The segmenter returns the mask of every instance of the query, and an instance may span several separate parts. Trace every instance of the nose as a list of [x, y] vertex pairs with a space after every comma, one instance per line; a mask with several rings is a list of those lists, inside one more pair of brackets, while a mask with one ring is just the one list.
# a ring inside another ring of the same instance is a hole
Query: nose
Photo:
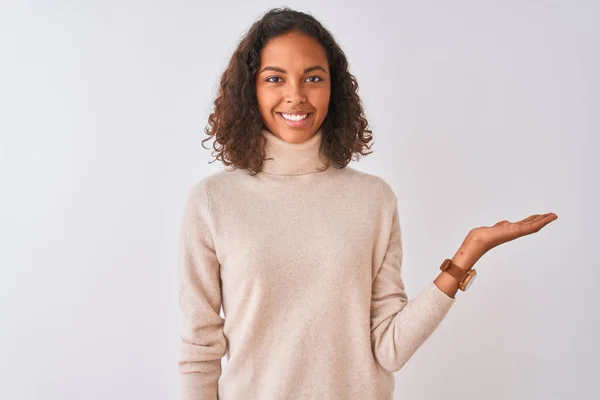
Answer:
[[302, 85], [298, 85], [290, 84], [286, 93], [285, 94], [285, 102], [289, 104], [300, 104], [306, 101], [306, 96], [303, 89]]

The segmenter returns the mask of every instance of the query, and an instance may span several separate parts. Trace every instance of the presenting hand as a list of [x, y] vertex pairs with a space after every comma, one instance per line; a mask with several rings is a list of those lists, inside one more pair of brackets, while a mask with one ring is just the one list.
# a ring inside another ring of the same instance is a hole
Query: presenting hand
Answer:
[[559, 217], [553, 213], [547, 213], [542, 215], [536, 214], [532, 215], [518, 222], [510, 222], [506, 220], [501, 221], [490, 227], [485, 226], [476, 228], [470, 231], [468, 236], [479, 248], [482, 254], [501, 244], [508, 242], [520, 237], [535, 233], [539, 231], [548, 224]]
[[545, 226], [558, 218], [556, 214], [552, 213], [542, 214], [544, 215], [535, 214], [517, 222], [510, 222], [506, 220], [501, 221], [490, 227], [485, 226], [472, 229], [468, 234], [460, 247], [452, 259], [453, 262], [462, 268], [469, 270], [484, 254], [493, 248], [501, 244], [529, 234], [537, 232]]

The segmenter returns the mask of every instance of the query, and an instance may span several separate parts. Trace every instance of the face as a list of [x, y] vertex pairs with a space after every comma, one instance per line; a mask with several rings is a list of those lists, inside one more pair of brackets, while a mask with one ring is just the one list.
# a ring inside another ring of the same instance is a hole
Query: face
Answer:
[[329, 68], [325, 50], [317, 40], [308, 35], [293, 31], [284, 35], [270, 39], [260, 53], [261, 64], [256, 76], [256, 90], [259, 110], [266, 128], [281, 139], [291, 143], [301, 143], [309, 139], [319, 129], [327, 114], [331, 90]]

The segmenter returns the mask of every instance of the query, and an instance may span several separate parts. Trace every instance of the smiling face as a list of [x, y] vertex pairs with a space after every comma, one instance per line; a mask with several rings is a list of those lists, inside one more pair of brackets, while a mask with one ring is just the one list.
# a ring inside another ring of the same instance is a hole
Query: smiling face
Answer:
[[315, 38], [297, 31], [292, 31], [278, 37], [270, 39], [260, 53], [261, 64], [257, 73], [256, 90], [259, 110], [267, 129], [281, 139], [291, 143], [301, 143], [312, 137], [322, 124], [327, 114], [331, 91], [329, 67], [325, 50]]

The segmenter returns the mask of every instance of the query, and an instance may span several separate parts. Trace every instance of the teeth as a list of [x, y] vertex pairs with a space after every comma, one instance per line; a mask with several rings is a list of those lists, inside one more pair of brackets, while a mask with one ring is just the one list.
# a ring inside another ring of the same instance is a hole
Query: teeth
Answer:
[[281, 113], [282, 116], [286, 119], [293, 121], [299, 121], [305, 119], [308, 115], [309, 114], [297, 115], [293, 115]]

